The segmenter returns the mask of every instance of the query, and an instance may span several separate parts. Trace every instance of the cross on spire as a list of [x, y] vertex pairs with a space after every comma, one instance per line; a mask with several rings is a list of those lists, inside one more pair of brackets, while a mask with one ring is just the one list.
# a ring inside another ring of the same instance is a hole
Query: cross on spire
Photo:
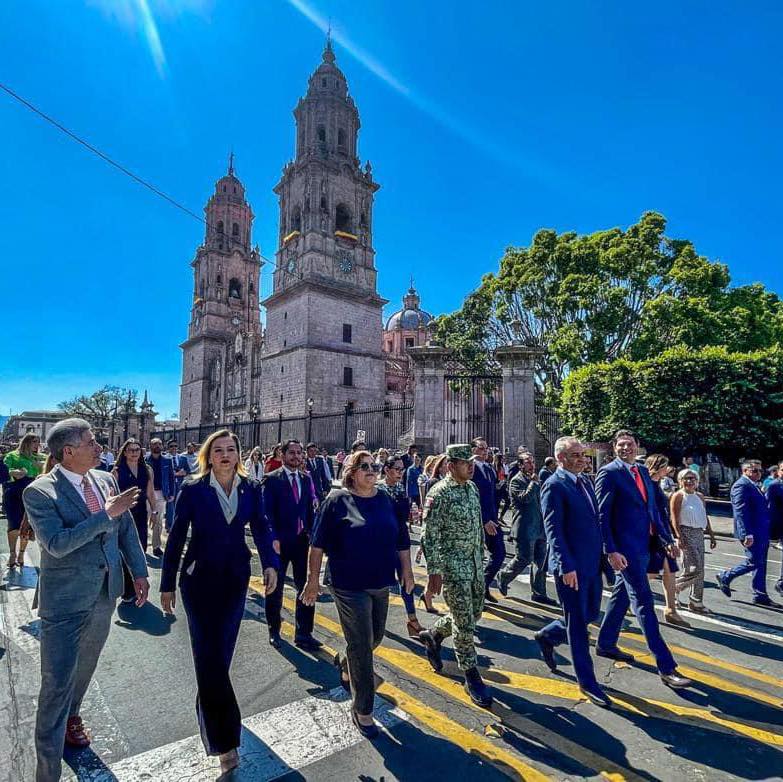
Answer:
[[234, 175], [234, 153], [232, 148], [229, 156], [228, 175]]

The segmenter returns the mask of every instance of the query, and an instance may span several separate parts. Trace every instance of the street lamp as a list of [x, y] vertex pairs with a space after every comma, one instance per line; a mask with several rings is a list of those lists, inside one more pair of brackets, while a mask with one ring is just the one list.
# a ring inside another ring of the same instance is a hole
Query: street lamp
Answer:
[[313, 413], [314, 399], [311, 397], [306, 400], [308, 419], [308, 427], [307, 438], [308, 444], [312, 439], [312, 427]]

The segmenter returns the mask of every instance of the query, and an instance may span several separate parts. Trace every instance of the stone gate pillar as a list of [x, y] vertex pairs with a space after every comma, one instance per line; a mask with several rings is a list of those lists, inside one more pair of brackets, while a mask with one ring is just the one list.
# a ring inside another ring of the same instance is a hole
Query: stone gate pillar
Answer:
[[495, 357], [501, 366], [503, 415], [503, 447], [515, 452], [519, 446], [525, 446], [533, 453], [536, 445], [536, 434], [534, 368], [536, 359], [543, 351], [539, 348], [513, 344], [496, 348]]
[[427, 345], [406, 349], [412, 364], [414, 381], [413, 440], [422, 454], [436, 454], [444, 451], [444, 402], [445, 364], [452, 351], [439, 346]]

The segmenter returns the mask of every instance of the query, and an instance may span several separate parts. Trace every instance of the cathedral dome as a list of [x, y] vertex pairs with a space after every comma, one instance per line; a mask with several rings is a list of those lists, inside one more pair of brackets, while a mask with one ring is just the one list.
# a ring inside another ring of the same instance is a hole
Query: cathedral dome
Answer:
[[409, 330], [416, 330], [422, 328], [427, 328], [432, 324], [433, 316], [420, 308], [420, 298], [412, 284], [406, 296], [403, 299], [403, 308], [393, 313], [387, 321], [385, 328], [387, 331], [396, 329]]

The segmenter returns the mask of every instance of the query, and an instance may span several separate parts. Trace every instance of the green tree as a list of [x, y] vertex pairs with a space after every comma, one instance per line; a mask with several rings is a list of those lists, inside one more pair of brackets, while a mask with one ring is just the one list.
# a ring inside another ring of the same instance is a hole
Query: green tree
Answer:
[[566, 428], [575, 435], [590, 441], [607, 441], [618, 428], [632, 428], [650, 449], [711, 450], [729, 459], [752, 454], [777, 459], [783, 439], [783, 350], [776, 348], [750, 353], [731, 353], [720, 346], [697, 351], [680, 347], [668, 350], [654, 358], [636, 362], [626, 359], [586, 366], [573, 372], [566, 378], [561, 399], [561, 410]]
[[91, 422], [103, 425], [115, 415], [125, 413], [126, 409], [131, 412], [135, 412], [138, 395], [136, 390], [123, 388], [116, 386], [106, 385], [87, 396], [83, 395], [59, 403], [58, 408], [69, 415], [85, 418]]

